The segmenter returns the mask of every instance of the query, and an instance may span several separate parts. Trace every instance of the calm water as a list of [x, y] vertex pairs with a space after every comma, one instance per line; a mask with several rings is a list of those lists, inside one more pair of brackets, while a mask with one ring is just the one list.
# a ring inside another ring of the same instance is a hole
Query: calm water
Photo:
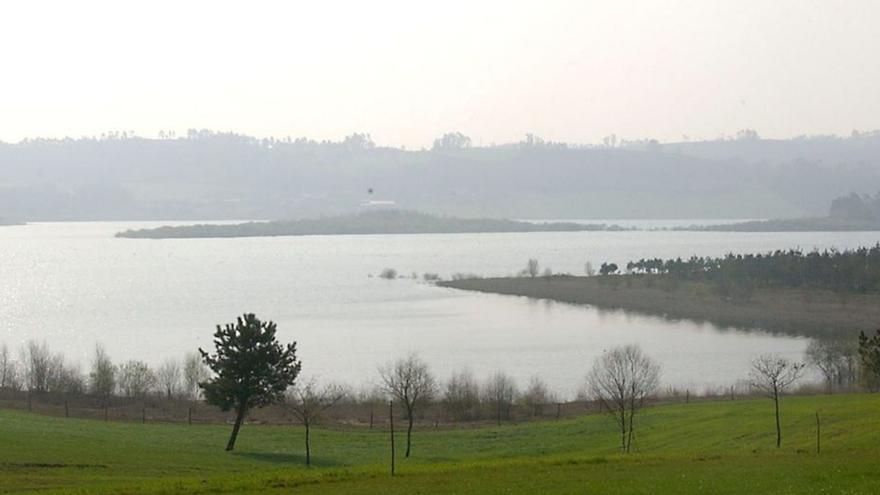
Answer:
[[121, 223], [48, 223], [0, 228], [0, 339], [15, 348], [28, 339], [43, 340], [86, 368], [95, 342], [101, 342], [116, 360], [136, 358], [155, 363], [211, 343], [213, 327], [247, 311], [278, 322], [281, 339], [298, 341], [305, 373], [357, 385], [374, 383], [377, 365], [411, 351], [418, 351], [442, 378], [457, 368], [468, 367], [480, 377], [501, 368], [522, 382], [537, 373], [563, 394], [574, 394], [595, 357], [610, 346], [636, 342], [664, 365], [664, 383], [679, 386], [700, 387], [730, 384], [746, 375], [751, 355], [769, 351], [800, 357], [808, 341], [804, 339], [633, 315], [516, 297], [469, 293], [434, 287], [415, 280], [385, 280], [374, 277], [385, 267], [394, 267], [402, 274], [434, 272], [446, 277], [458, 271], [497, 276], [516, 273], [531, 256], [558, 272], [583, 273], [584, 262], [622, 261], [650, 256], [666, 257], [763, 251], [776, 248], [851, 247], [877, 243], [880, 233], [783, 233], [611, 232], [386, 236], [326, 236], [230, 239], [162, 240], [115, 239], [112, 235], [121, 229], [149, 227], [161, 223], [129, 222]]

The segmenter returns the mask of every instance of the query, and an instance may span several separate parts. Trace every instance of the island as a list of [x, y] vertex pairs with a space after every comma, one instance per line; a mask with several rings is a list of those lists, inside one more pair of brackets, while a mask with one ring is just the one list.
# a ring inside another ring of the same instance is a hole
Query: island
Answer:
[[502, 219], [476, 218], [460, 218], [434, 215], [406, 210], [372, 210], [354, 214], [308, 219], [254, 222], [221, 225], [203, 224], [180, 226], [166, 226], [148, 229], [128, 230], [117, 233], [115, 237], [160, 239], [173, 238], [218, 238], [280, 236], [397, 234], [509, 233], [528, 232], [622, 231], [627, 229], [616, 225], [598, 224], [586, 224], [570, 222], [533, 222]]

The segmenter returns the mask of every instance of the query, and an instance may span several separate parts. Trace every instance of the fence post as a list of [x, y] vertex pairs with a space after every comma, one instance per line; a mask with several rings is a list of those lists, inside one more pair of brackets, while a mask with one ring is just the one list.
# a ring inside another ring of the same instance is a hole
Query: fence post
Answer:
[[191, 405], [188, 409], [188, 425], [192, 425], [192, 407]]
[[817, 410], [815, 415], [816, 419], [816, 451], [817, 455], [820, 454], [821, 443], [821, 439], [820, 434], [821, 428], [819, 415]]
[[146, 424], [146, 405], [142, 406], [142, 424]]
[[370, 412], [370, 416], [369, 429], [373, 430], [374, 420], [374, 412], [373, 407], [371, 404]]
[[65, 408], [65, 418], [69, 418], [69, 407], [68, 400], [65, 400], [64, 406]]
[[389, 415], [390, 429], [391, 451], [391, 476], [395, 476], [395, 450], [394, 433], [393, 410], [393, 401], [389, 401]]
[[561, 403], [557, 403], [556, 406], [556, 417], [558, 420], [561, 416]]

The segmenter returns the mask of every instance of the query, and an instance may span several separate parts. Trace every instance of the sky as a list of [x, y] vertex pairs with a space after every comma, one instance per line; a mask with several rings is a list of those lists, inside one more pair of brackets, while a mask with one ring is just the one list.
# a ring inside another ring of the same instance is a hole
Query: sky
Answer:
[[204, 128], [254, 135], [338, 140], [354, 132], [368, 132], [379, 145], [425, 147], [446, 131], [461, 131], [477, 144], [513, 142], [529, 132], [555, 142], [594, 143], [613, 133], [620, 139], [697, 140], [734, 135], [739, 129], [754, 129], [763, 137], [781, 138], [806, 134], [841, 134], [880, 127], [880, 0], [598, 1], [298, 1], [6, 1], [0, 10], [0, 142], [36, 137], [93, 136], [109, 131], [132, 131], [151, 138], [161, 130]]

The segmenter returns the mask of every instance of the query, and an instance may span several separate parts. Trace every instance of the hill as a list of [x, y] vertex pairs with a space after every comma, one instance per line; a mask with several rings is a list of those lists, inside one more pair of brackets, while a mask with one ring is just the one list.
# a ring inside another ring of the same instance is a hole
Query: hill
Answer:
[[192, 129], [186, 136], [151, 139], [126, 134], [76, 139], [35, 139], [0, 145], [0, 213], [24, 220], [169, 220], [184, 219], [301, 218], [348, 214], [368, 199], [393, 201], [402, 208], [456, 216], [539, 219], [562, 218], [770, 218], [820, 216], [833, 198], [844, 194], [880, 190], [880, 133], [867, 133], [845, 138], [829, 136], [785, 140], [741, 139], [662, 144], [651, 141], [593, 146], [566, 145], [534, 139], [495, 146], [409, 150], [376, 146], [365, 134], [354, 134], [338, 142], [318, 142], [306, 139], [261, 139], [235, 134]]
[[852, 193], [845, 196], [838, 197], [831, 201], [827, 217], [820, 217], [785, 219], [777, 219], [732, 223], [720, 225], [696, 226], [674, 229], [679, 230], [754, 232], [818, 231], [880, 231], [880, 193], [873, 195], [861, 195]]

